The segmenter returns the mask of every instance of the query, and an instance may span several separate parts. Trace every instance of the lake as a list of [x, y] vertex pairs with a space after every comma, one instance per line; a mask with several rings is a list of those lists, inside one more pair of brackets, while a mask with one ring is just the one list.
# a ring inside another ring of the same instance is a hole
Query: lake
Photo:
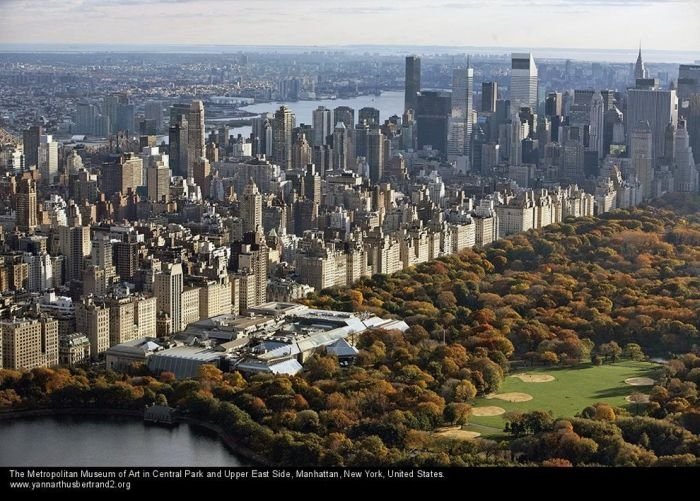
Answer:
[[0, 467], [15, 466], [172, 466], [243, 466], [245, 463], [229, 451], [212, 431], [184, 424], [171, 428], [145, 424], [137, 419], [108, 417], [100, 418], [82, 418], [63, 416], [0, 421]]

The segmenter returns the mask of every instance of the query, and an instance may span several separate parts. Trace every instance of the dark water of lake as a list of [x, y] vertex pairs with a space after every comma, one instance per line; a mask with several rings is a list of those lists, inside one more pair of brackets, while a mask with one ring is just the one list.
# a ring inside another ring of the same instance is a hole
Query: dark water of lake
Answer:
[[24, 419], [0, 421], [0, 466], [177, 466], [244, 466], [244, 462], [229, 451], [213, 432], [184, 424], [171, 428], [145, 424], [137, 419], [102, 417], [79, 418], [71, 417], [42, 417]]

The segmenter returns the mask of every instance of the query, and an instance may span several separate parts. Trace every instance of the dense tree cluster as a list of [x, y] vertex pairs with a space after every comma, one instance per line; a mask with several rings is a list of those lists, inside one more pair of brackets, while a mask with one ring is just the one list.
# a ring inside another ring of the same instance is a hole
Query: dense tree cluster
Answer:
[[[194, 417], [217, 423], [242, 443], [276, 463], [302, 465], [464, 465], [532, 463], [554, 466], [589, 464], [620, 465], [693, 465], [700, 454], [700, 416], [696, 384], [700, 383], [700, 358], [695, 354], [700, 324], [700, 217], [691, 213], [700, 206], [700, 197], [674, 197], [651, 207], [611, 212], [602, 217], [573, 220], [499, 241], [485, 250], [472, 250], [426, 263], [390, 276], [376, 275], [349, 288], [326, 290], [305, 300], [310, 306], [368, 312], [404, 319], [410, 326], [407, 332], [371, 330], [358, 338], [359, 355], [354, 365], [342, 368], [334, 357], [319, 352], [306, 362], [304, 372], [296, 377], [264, 375], [247, 378], [204, 365], [197, 379], [177, 381], [168, 372], [155, 377], [138, 370], [129, 375], [47, 368], [28, 372], [0, 371], [0, 408], [19, 408], [35, 406], [123, 408], [138, 409], [153, 402], [165, 402]], [[638, 360], [648, 355], [672, 357], [663, 379], [650, 392], [650, 401], [621, 410], [602, 403], [582, 410], [578, 416], [561, 419], [541, 411], [508, 415], [506, 430], [512, 438], [502, 443], [481, 439], [465, 441], [439, 437], [431, 432], [438, 426], [468, 423], [472, 399], [498, 390], [511, 362], [547, 365], [615, 362], [621, 358]]]

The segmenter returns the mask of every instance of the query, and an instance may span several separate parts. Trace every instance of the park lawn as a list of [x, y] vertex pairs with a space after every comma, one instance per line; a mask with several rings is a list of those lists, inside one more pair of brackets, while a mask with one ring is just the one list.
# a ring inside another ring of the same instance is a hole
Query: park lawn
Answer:
[[[472, 403], [473, 407], [482, 406], [498, 406], [508, 411], [523, 411], [540, 410], [551, 411], [555, 417], [570, 417], [580, 412], [586, 407], [599, 402], [626, 408], [633, 412], [636, 404], [629, 404], [624, 398], [635, 392], [649, 393], [651, 386], [630, 386], [623, 381], [631, 377], [649, 377], [657, 380], [662, 372], [661, 366], [650, 362], [622, 361], [617, 363], [598, 366], [584, 364], [569, 368], [533, 368], [522, 372], [530, 374], [547, 374], [554, 377], [555, 381], [539, 383], [527, 383], [508, 374], [498, 393], [519, 392], [532, 395], [534, 399], [524, 402], [508, 402], [497, 399], [478, 398]], [[503, 436], [504, 415], [497, 416], [473, 416], [469, 418], [470, 424], [464, 429], [479, 432], [484, 436], [495, 438]]]

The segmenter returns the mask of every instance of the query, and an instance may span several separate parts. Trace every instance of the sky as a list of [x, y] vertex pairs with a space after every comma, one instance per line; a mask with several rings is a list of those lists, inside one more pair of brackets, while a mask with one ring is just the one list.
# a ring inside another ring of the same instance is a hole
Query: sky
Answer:
[[646, 49], [700, 51], [700, 0], [295, 0], [0, 0], [0, 43], [143, 44], [291, 45], [325, 46], [363, 44], [374, 45], [442, 45], [449, 46], [630, 49], [637, 47], [640, 40]]

